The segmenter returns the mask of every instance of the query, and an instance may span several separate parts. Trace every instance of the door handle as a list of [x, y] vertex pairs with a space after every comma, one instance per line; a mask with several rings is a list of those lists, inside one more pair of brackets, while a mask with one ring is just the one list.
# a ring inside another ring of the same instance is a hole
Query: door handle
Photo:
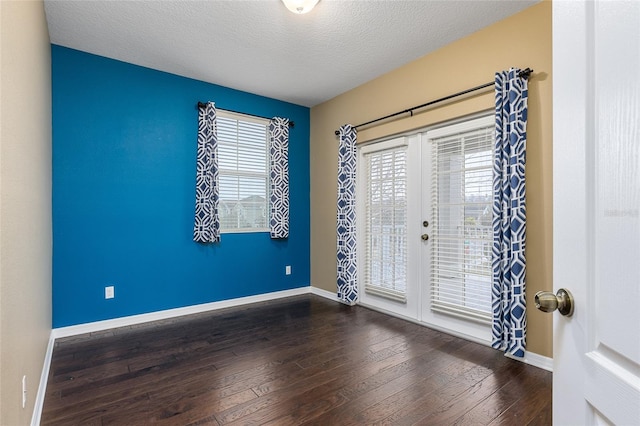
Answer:
[[543, 312], [552, 312], [557, 309], [563, 316], [571, 317], [574, 311], [574, 299], [572, 295], [567, 289], [560, 288], [555, 295], [551, 292], [540, 291], [535, 294], [534, 301], [537, 309]]

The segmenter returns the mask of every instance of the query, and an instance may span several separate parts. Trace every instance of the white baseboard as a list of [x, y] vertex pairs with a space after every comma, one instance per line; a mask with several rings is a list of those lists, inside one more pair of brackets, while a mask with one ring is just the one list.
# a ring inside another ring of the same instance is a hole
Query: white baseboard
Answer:
[[531, 352], [525, 352], [524, 358], [520, 358], [511, 356], [509, 354], [505, 354], [505, 356], [545, 370], [553, 373], [553, 359], [548, 357], [544, 356]]
[[326, 298], [330, 300], [340, 302], [340, 301], [337, 296], [337, 293], [331, 292], [315, 287], [309, 287], [310, 291], [309, 292], [316, 295]]
[[160, 311], [145, 314], [135, 315], [124, 317], [53, 329], [52, 334], [55, 339], [111, 329], [154, 321], [168, 319], [181, 316], [194, 314], [253, 303], [272, 300], [287, 297], [310, 293], [310, 286], [274, 292], [208, 303]]
[[39, 426], [40, 424], [46, 391], [52, 356], [55, 340], [52, 330], [50, 334], [49, 340], [46, 351], [39, 384], [36, 396], [31, 422], [31, 426]]

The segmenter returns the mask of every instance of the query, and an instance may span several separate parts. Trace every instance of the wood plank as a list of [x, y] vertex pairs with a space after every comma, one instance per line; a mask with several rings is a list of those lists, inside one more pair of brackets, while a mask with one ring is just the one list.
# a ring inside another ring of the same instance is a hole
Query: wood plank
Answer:
[[[509, 380], [500, 388], [490, 396], [467, 412], [451, 424], [456, 425], [481, 424], [486, 425], [490, 423], [510, 407], [522, 400], [526, 400], [532, 392], [537, 392], [541, 389], [545, 389], [549, 386], [545, 382], [545, 378], [549, 376], [549, 372], [535, 368], [528, 368], [523, 370], [521, 374], [516, 377]], [[506, 380], [502, 374], [498, 378], [503, 381]], [[551, 414], [550, 407], [548, 407], [548, 414]]]
[[55, 344], [42, 417], [42, 425], [119, 425], [149, 424], [182, 425], [270, 424], [274, 425], [443, 424], [549, 424], [551, 414], [551, 373], [508, 359], [493, 349], [357, 306], [351, 307], [312, 295], [305, 295], [122, 328], [59, 340]]
[[536, 385], [529, 388], [525, 391], [520, 399], [509, 407], [490, 423], [490, 425], [498, 425], [527, 424], [534, 421], [537, 417], [548, 418], [546, 411], [551, 409], [551, 383], [552, 379], [551, 374], [546, 374]]

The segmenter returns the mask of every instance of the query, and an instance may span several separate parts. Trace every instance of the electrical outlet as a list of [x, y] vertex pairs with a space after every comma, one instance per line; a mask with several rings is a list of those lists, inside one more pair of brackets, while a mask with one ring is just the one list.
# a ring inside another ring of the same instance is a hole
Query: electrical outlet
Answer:
[[115, 297], [114, 290], [114, 286], [108, 286], [106, 287], [105, 288], [105, 299], [111, 299]]
[[22, 379], [22, 407], [23, 409], [26, 407], [27, 395], [27, 386], [26, 375], [24, 375]]
[[288, 264], [285, 268], [285, 274], [287, 275], [291, 275], [291, 266], [289, 265]]

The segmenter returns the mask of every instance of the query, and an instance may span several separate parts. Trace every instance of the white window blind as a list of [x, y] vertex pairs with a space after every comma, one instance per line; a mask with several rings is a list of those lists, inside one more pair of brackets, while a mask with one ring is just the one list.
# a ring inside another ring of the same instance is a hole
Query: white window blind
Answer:
[[491, 275], [492, 221], [492, 178], [494, 125], [485, 125], [481, 127], [432, 139], [433, 165], [432, 169], [434, 186], [432, 204], [434, 218], [431, 281], [431, 310], [446, 313], [482, 322], [491, 322]]
[[364, 154], [366, 179], [366, 220], [365, 239], [366, 243], [364, 273], [364, 288], [366, 292], [406, 303], [407, 255], [407, 169], [406, 144], [388, 149]]
[[221, 228], [221, 232], [259, 232], [268, 231], [268, 120], [258, 119], [251, 117], [219, 110], [217, 121], [218, 143], [219, 191], [219, 213]]

